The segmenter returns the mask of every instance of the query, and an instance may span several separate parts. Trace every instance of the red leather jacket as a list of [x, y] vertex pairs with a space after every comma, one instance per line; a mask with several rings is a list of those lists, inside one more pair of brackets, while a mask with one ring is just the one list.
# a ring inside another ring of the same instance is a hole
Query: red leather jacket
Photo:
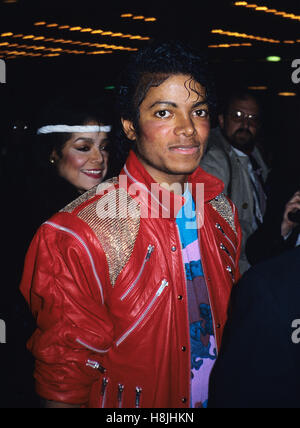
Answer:
[[[175, 219], [185, 200], [160, 187], [156, 196], [152, 187], [153, 181], [132, 151], [119, 179], [108, 182], [82, 196], [42, 226], [34, 238], [27, 255], [21, 289], [37, 321], [37, 329], [27, 345], [36, 359], [35, 379], [38, 394], [46, 399], [91, 407], [105, 407], [188, 408], [190, 403], [190, 344], [186, 281], [179, 234]], [[217, 342], [220, 346], [232, 284], [239, 279], [238, 265], [241, 237], [240, 227], [234, 206], [222, 195], [223, 183], [199, 168], [190, 178], [194, 200], [204, 198], [203, 210], [197, 211], [198, 223], [205, 222], [198, 232], [204, 270], [209, 293]], [[204, 184], [204, 195], [199, 186], [199, 182]]]

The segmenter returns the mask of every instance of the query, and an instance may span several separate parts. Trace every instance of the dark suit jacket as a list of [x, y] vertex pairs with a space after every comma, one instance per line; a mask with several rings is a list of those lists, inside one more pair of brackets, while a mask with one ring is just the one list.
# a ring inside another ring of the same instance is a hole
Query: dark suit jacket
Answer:
[[300, 319], [300, 247], [269, 261], [252, 268], [243, 278], [236, 288], [232, 297], [232, 305], [224, 335], [221, 351], [211, 376], [209, 408], [300, 408], [300, 344], [293, 343], [292, 338], [293, 331], [292, 324], [294, 320]]

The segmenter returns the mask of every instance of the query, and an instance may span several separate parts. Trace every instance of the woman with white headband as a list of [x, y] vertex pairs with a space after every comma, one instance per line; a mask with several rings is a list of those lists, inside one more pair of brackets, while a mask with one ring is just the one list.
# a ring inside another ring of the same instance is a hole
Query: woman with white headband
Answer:
[[108, 171], [109, 149], [110, 141], [109, 137], [112, 128], [110, 124], [109, 109], [103, 103], [98, 106], [92, 103], [76, 102], [69, 101], [61, 103], [57, 102], [44, 114], [37, 129], [38, 159], [42, 176], [41, 180], [42, 186], [41, 192], [44, 206], [43, 221], [84, 192], [100, 184], [106, 178]]

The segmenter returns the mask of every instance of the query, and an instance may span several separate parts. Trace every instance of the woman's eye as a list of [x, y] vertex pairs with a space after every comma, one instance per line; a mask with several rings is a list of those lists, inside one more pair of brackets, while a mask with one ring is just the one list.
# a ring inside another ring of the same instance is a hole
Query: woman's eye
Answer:
[[91, 147], [85, 146], [81, 147], [78, 147], [77, 150], [83, 152], [87, 152], [91, 149], [89, 148]]
[[164, 110], [157, 112], [155, 115], [159, 118], [168, 118], [172, 115], [171, 114], [170, 112], [166, 110]]

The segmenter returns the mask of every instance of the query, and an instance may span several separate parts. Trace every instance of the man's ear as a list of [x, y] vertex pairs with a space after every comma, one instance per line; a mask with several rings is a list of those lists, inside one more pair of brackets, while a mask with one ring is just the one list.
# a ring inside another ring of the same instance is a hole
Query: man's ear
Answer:
[[128, 139], [132, 141], [136, 141], [137, 138], [135, 129], [133, 124], [134, 123], [128, 120], [122, 119], [121, 120], [124, 132]]
[[218, 118], [220, 127], [222, 128], [220, 129], [224, 129], [224, 114], [219, 114]]

